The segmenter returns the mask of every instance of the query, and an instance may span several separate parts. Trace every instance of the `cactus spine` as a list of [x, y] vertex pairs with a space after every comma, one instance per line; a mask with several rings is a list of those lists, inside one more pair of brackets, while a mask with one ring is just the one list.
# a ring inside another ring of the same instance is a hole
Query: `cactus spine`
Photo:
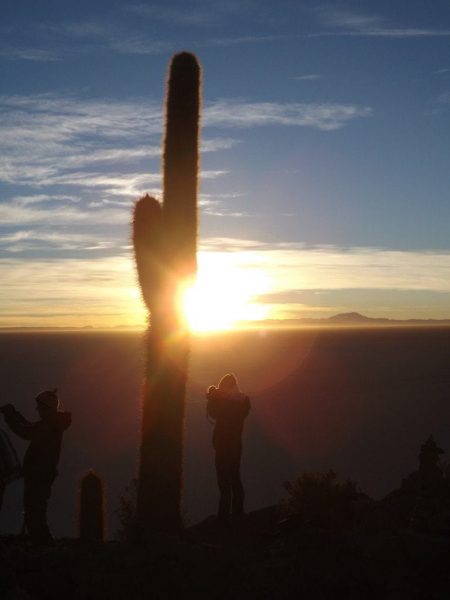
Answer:
[[79, 511], [79, 519], [78, 523], [80, 540], [84, 542], [102, 542], [104, 539], [105, 520], [104, 515], [104, 494], [103, 483], [100, 477], [92, 470], [82, 478], [80, 488]]
[[180, 508], [182, 485], [182, 445], [185, 391], [189, 349], [189, 335], [180, 305], [182, 287], [195, 275], [196, 267], [198, 150], [200, 98], [200, 68], [196, 58], [191, 54], [183, 52], [174, 56], [170, 67], [166, 101], [166, 116], [163, 159], [163, 204], [147, 195], [136, 202], [133, 227], [133, 239], [138, 276], [144, 300], [150, 313], [150, 325], [146, 340], [147, 352], [146, 373], [142, 417], [142, 432], [139, 464], [136, 520], [139, 530], [174, 532], [181, 528]]

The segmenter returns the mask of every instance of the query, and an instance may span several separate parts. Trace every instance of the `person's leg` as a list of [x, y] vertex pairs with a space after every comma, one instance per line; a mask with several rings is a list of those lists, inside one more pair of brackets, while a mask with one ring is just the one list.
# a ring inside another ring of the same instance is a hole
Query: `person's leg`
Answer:
[[53, 545], [54, 542], [49, 530], [47, 522], [47, 507], [51, 492], [52, 481], [42, 481], [34, 479], [24, 478], [24, 514], [26, 527], [34, 545]]
[[240, 466], [241, 454], [240, 452], [233, 457], [231, 473], [232, 502], [232, 517], [241, 517], [244, 513], [244, 490], [241, 479], [240, 474]]
[[229, 520], [231, 505], [231, 477], [229, 461], [225, 453], [217, 451], [215, 460], [217, 479], [220, 495], [218, 513], [218, 517], [222, 522], [226, 522]]

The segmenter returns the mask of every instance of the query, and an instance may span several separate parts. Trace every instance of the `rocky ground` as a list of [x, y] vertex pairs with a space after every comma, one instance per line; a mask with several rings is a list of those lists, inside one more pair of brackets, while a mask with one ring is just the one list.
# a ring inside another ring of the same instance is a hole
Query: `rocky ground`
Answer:
[[149, 540], [144, 548], [117, 542], [85, 546], [76, 540], [58, 540], [54, 548], [34, 549], [24, 540], [12, 537], [0, 537], [0, 598], [7, 600], [46, 599], [123, 599], [127, 600], [190, 597], [226, 599], [247, 598], [377, 599], [450, 599], [450, 538], [445, 534], [422, 534], [408, 530], [368, 532], [341, 530], [327, 530], [302, 524], [293, 520], [280, 522], [278, 508], [272, 507], [248, 514], [245, 521], [226, 530], [219, 528], [213, 517], [187, 529], [181, 538], [160, 536]]

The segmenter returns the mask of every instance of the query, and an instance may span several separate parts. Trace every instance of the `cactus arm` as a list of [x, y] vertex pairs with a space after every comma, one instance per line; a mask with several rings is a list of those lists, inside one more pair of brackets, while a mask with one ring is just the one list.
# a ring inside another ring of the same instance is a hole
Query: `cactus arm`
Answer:
[[163, 268], [161, 248], [162, 218], [161, 204], [155, 199], [147, 195], [137, 202], [134, 208], [133, 229], [133, 241], [138, 277], [144, 301], [150, 311], [155, 310], [158, 302], [158, 292], [160, 288]]

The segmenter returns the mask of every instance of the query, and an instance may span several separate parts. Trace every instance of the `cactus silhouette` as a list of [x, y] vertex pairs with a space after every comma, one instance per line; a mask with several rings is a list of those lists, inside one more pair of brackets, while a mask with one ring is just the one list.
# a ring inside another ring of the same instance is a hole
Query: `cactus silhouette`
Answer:
[[95, 472], [91, 470], [81, 479], [79, 505], [79, 518], [78, 523], [80, 540], [86, 542], [102, 542], [104, 538], [104, 529], [105, 525], [104, 510], [104, 494], [103, 483], [101, 479]]
[[182, 444], [185, 394], [189, 349], [189, 334], [181, 309], [181, 296], [183, 288], [196, 273], [198, 147], [200, 99], [200, 67], [194, 55], [184, 52], [174, 56], [170, 66], [166, 102], [166, 118], [163, 157], [163, 204], [146, 195], [137, 202], [134, 210], [133, 239], [138, 276], [144, 300], [150, 313], [150, 325], [146, 340], [147, 355], [146, 374], [142, 415], [142, 427], [136, 510], [136, 522], [139, 530], [178, 531], [181, 527], [180, 507], [182, 487]]

